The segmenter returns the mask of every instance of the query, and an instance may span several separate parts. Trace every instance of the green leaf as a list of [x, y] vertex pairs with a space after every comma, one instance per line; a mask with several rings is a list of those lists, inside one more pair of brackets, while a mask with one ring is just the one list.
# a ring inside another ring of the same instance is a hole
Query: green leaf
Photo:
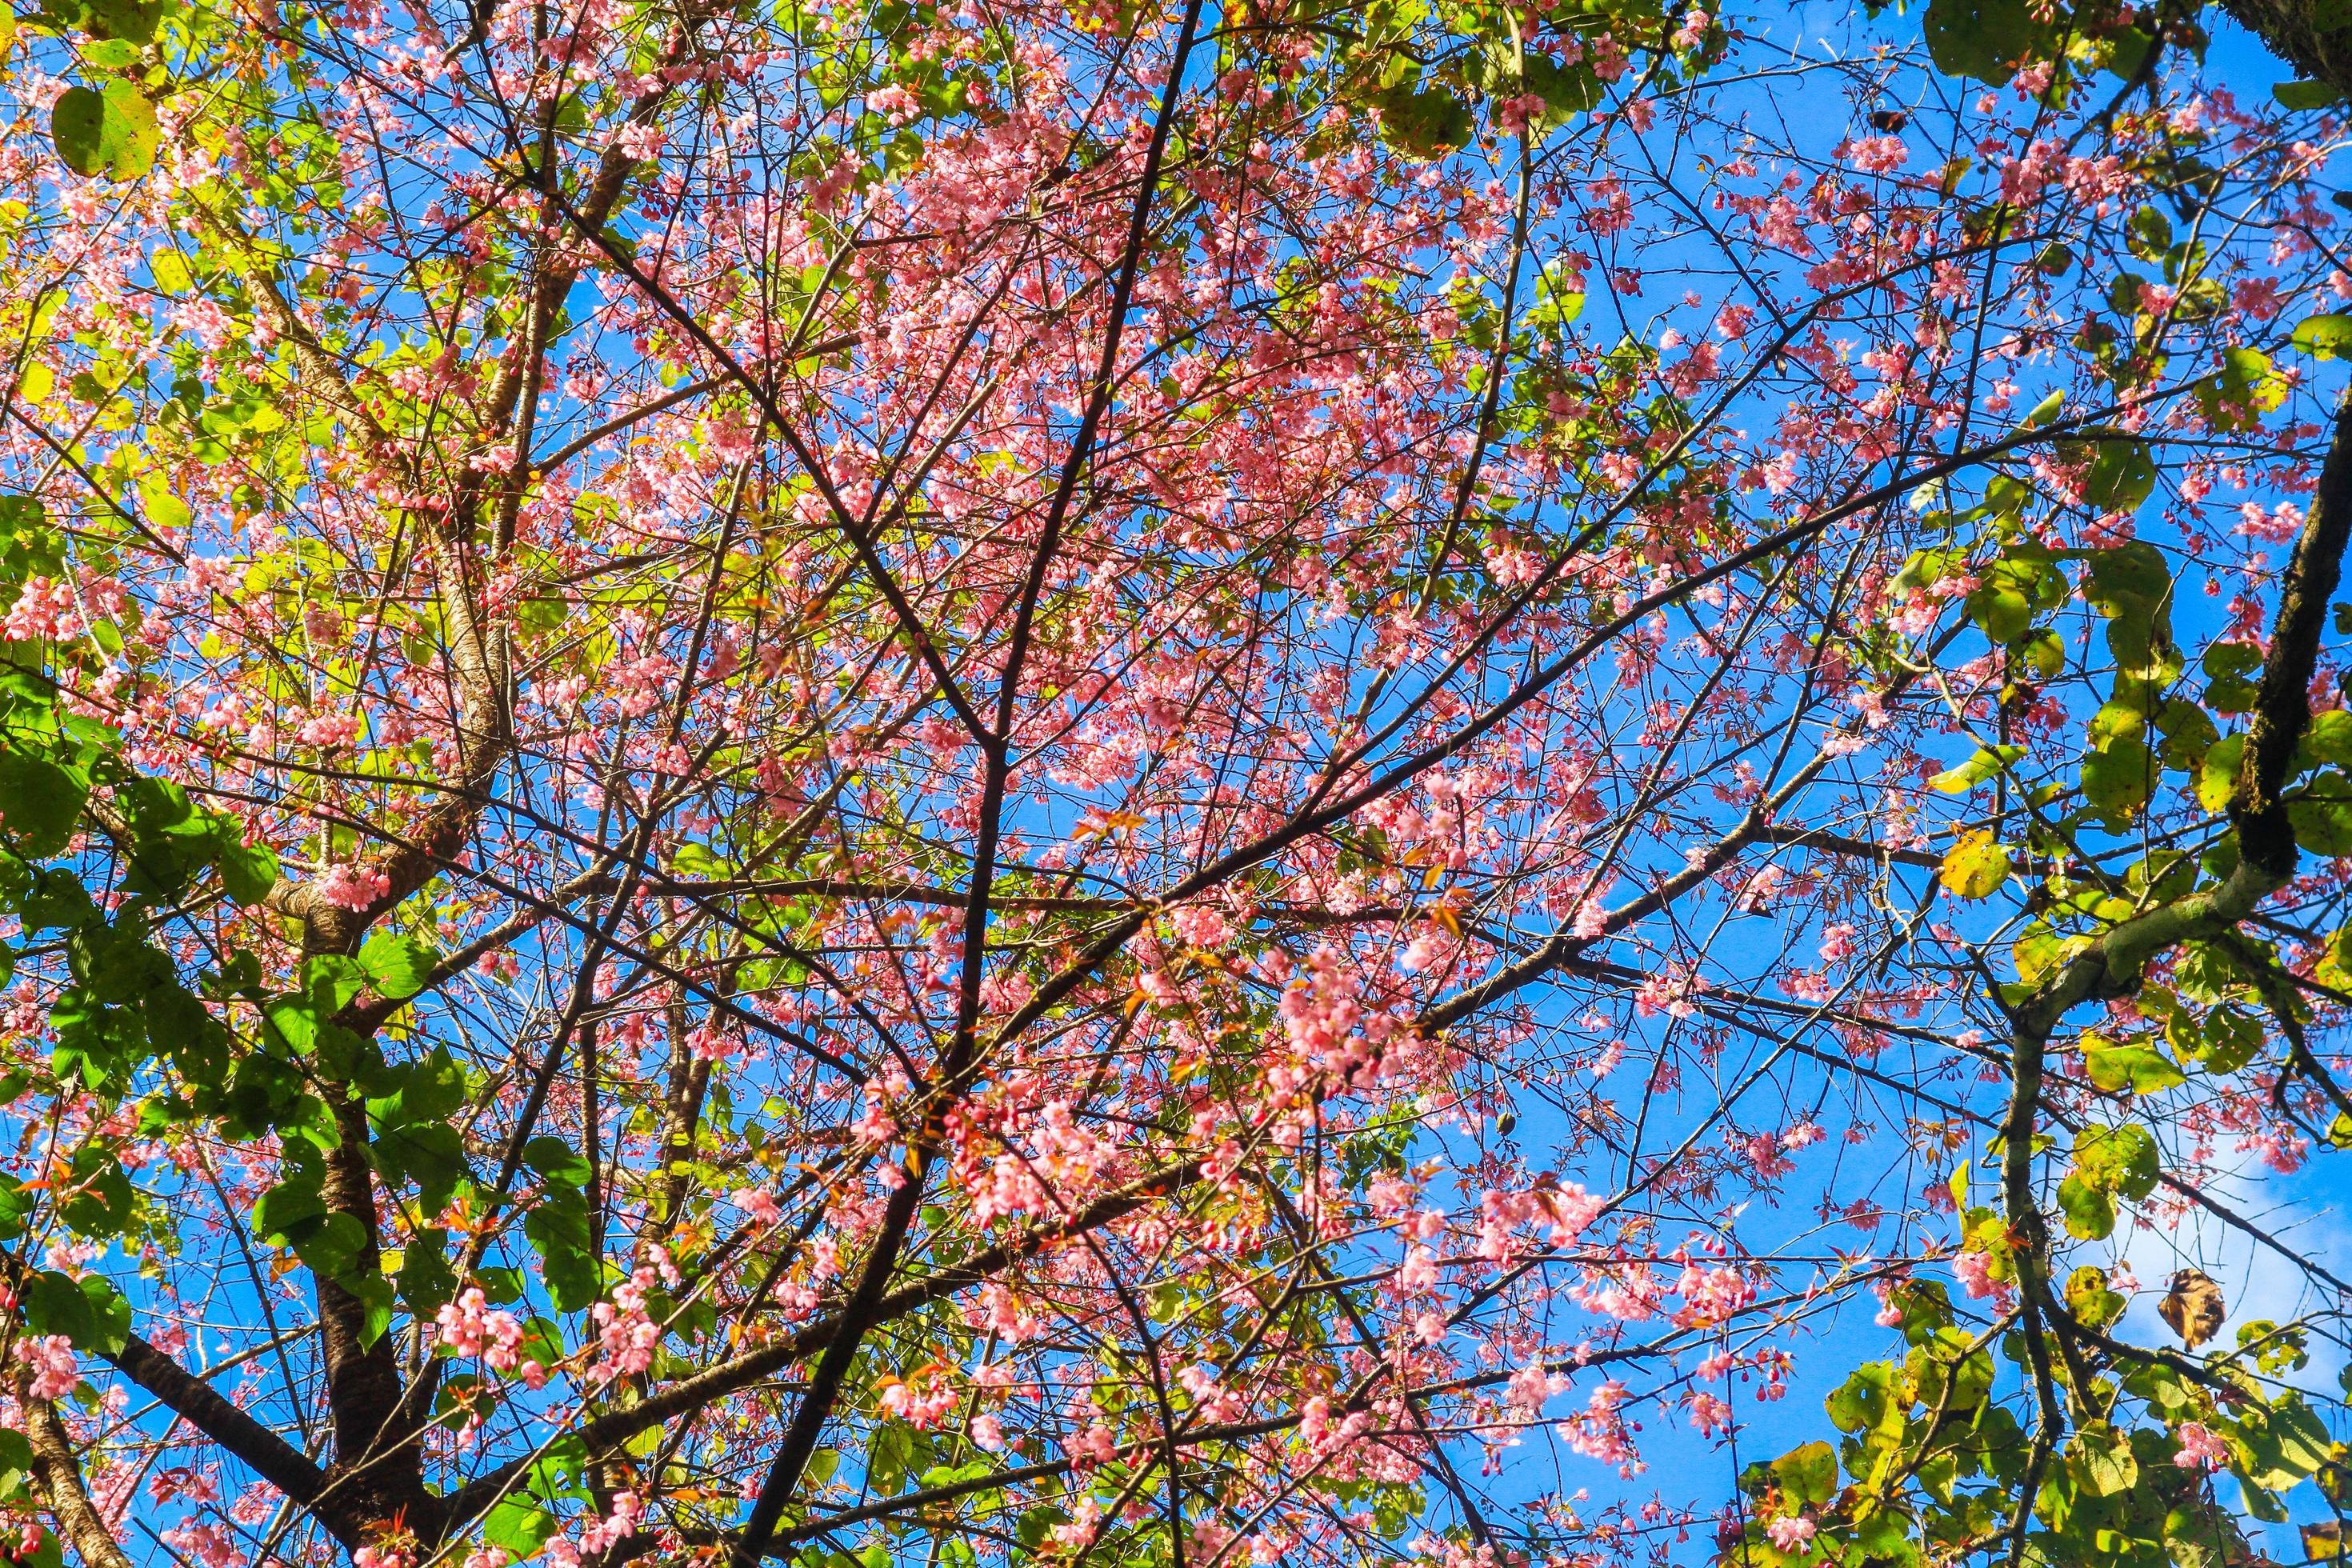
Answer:
[[296, 996], [275, 996], [263, 1003], [261, 1011], [268, 1025], [289, 1048], [299, 1054], [308, 1054], [316, 1047], [321, 1025], [317, 1007], [306, 998]]
[[2095, 1328], [2103, 1328], [2121, 1315], [2126, 1306], [2125, 1298], [2109, 1287], [2106, 1274], [2095, 1265], [2081, 1265], [2071, 1272], [2063, 1292], [2065, 1305], [2072, 1315]]
[[2006, 849], [1994, 841], [1990, 830], [1977, 830], [1963, 835], [1943, 858], [1938, 872], [1939, 883], [1958, 897], [1972, 900], [1987, 898], [2000, 888], [2011, 873], [2011, 858]]
[[2326, 107], [2339, 100], [2343, 95], [2341, 90], [2326, 83], [2305, 80], [2295, 80], [2274, 84], [2272, 90], [2273, 98], [2282, 107], [2294, 110], [2308, 110]]
[[585, 1309], [599, 1295], [602, 1282], [598, 1261], [589, 1251], [589, 1230], [585, 1200], [578, 1190], [567, 1186], [550, 1186], [525, 1215], [523, 1231], [541, 1257], [542, 1274], [558, 1310], [572, 1312]]
[[339, 1212], [327, 1214], [322, 1221], [299, 1226], [289, 1237], [296, 1252], [305, 1264], [321, 1277], [347, 1282], [355, 1270], [368, 1237], [361, 1221], [352, 1215]]
[[23, 1297], [27, 1322], [37, 1333], [68, 1335], [79, 1349], [96, 1354], [118, 1353], [124, 1348], [133, 1321], [131, 1306], [110, 1281], [92, 1273], [77, 1281], [54, 1270], [35, 1274], [26, 1283]]
[[221, 818], [215, 834], [215, 855], [225, 890], [239, 907], [251, 908], [259, 905], [277, 883], [280, 869], [277, 857], [267, 846], [247, 845], [238, 837], [235, 824]]
[[2152, 494], [2158, 474], [2146, 444], [2136, 440], [2120, 439], [2101, 441], [2083, 483], [2084, 501], [2103, 512], [2134, 512]]
[[52, 109], [52, 136], [60, 156], [68, 168], [84, 176], [131, 181], [144, 175], [152, 166], [159, 139], [154, 107], [131, 80], [118, 79], [108, 82], [101, 91], [77, 85], [61, 95]]
[[2000, 86], [2008, 83], [2021, 57], [2040, 54], [2049, 30], [2028, 0], [1931, 0], [1923, 29], [1933, 63], [1943, 72]]
[[1837, 1489], [1838, 1467], [1835, 1453], [1826, 1442], [1816, 1441], [1803, 1446], [1774, 1461], [1770, 1468], [1785, 1496], [1800, 1502], [1826, 1503]]
[[368, 1100], [369, 1113], [383, 1126], [393, 1127], [441, 1123], [464, 1102], [469, 1088], [463, 1070], [445, 1047], [436, 1046], [429, 1057], [386, 1070], [386, 1092]]
[[2187, 1081], [2179, 1068], [2151, 1047], [2141, 1043], [2114, 1043], [2094, 1035], [2084, 1037], [2087, 1072], [2095, 1086], [2111, 1093], [2129, 1089], [2140, 1095], [2159, 1092]]
[[[180, 533], [193, 525], [193, 512], [188, 503], [173, 494], [159, 479], [150, 478], [139, 486], [140, 504], [150, 524], [161, 530]], [[175, 252], [160, 252], [150, 264], [160, 286], [165, 286], [166, 272], [174, 265], [178, 266], [180, 289], [168, 291], [184, 292], [189, 285], [184, 265]]]
[[2233, 734], [2222, 737], [2208, 751], [2199, 772], [2197, 789], [2200, 804], [2209, 811], [2220, 811], [2226, 806], [2237, 784], [2245, 744], [2244, 734]]
[[2084, 797], [2110, 821], [2127, 819], [2137, 815], [2150, 798], [2158, 772], [2153, 753], [2145, 742], [2133, 739], [2115, 739], [2084, 756], [2082, 779]]
[[0, 748], [0, 825], [20, 854], [37, 860], [60, 854], [68, 846], [79, 824], [89, 791], [88, 778], [79, 772], [12, 748]]
[[2260, 1020], [2228, 1006], [2215, 1007], [2200, 1021], [2188, 1007], [2177, 1007], [2166, 1023], [2166, 1038], [2177, 1056], [2198, 1062], [2206, 1071], [2226, 1075], [2241, 1070], [2261, 1049], [2266, 1038]]
[[584, 1189], [593, 1173], [593, 1169], [585, 1158], [562, 1138], [543, 1135], [528, 1140], [523, 1150], [524, 1162], [533, 1171], [548, 1180], [570, 1188]]
[[447, 1206], [461, 1182], [471, 1176], [459, 1129], [446, 1122], [413, 1122], [380, 1130], [370, 1146], [374, 1161], [389, 1178], [411, 1180], [419, 1188], [419, 1206], [426, 1215], [436, 1215]]
[[2127, 1123], [2116, 1126], [2086, 1125], [2077, 1133], [2074, 1147], [2075, 1171], [2084, 1182], [2100, 1191], [2118, 1194], [2133, 1202], [2146, 1198], [2154, 1189], [2160, 1176], [2159, 1154], [2152, 1136], [2142, 1127]]
[[2234, 713], [2251, 710], [2258, 689], [2249, 677], [2261, 667], [2262, 656], [2257, 650], [2242, 643], [2224, 642], [2210, 645], [2200, 661], [2210, 682], [2205, 696], [2206, 702], [2219, 712]]
[[358, 964], [378, 994], [388, 999], [402, 1000], [416, 994], [425, 984], [439, 956], [433, 945], [415, 936], [378, 932], [368, 939], [358, 954]]
[[2176, 698], [2166, 701], [2157, 711], [2156, 722], [2163, 740], [2158, 750], [2167, 769], [2194, 774], [2220, 734], [2210, 715], [2193, 702]]
[[355, 999], [367, 985], [369, 977], [360, 963], [340, 953], [317, 954], [305, 960], [300, 970], [304, 992], [320, 1017], [331, 1016]]
[[2105, 1422], [2088, 1424], [2069, 1445], [2068, 1460], [2088, 1490], [2098, 1496], [2117, 1497], [2129, 1491], [2138, 1483], [2139, 1472], [2130, 1444]]
[[1962, 602], [1966, 614], [1982, 628], [1989, 640], [2008, 644], [2023, 636], [2032, 625], [2033, 606], [2025, 595], [1998, 583], [1971, 592]]
[[2299, 748], [2305, 766], [2315, 763], [2341, 765], [2352, 763], [2352, 713], [2340, 710], [2330, 710], [2313, 715]]
[[323, 1218], [326, 1210], [317, 1173], [297, 1170], [265, 1193], [255, 1205], [251, 1226], [257, 1237], [275, 1245]]
[[430, 1321], [441, 1306], [455, 1297], [458, 1283], [446, 1257], [448, 1232], [429, 1227], [415, 1235], [404, 1250], [402, 1264], [396, 1281], [399, 1297], [419, 1321]]
[[118, 1237], [131, 1228], [138, 1200], [120, 1162], [94, 1146], [88, 1146], [71, 1161], [72, 1180], [68, 1193], [58, 1204], [59, 1215], [71, 1229], [87, 1237]]
[[1369, 94], [1369, 102], [1381, 112], [1381, 139], [1387, 144], [1419, 159], [1432, 159], [1467, 142], [1473, 131], [1470, 109], [1452, 94], [1442, 89], [1423, 90], [1406, 81]]
[[2352, 780], [2340, 771], [2329, 769], [2316, 774], [2285, 798], [2286, 811], [2299, 847], [2332, 858], [2352, 854]]
[[488, 1543], [504, 1549], [516, 1561], [533, 1558], [558, 1530], [557, 1521], [548, 1510], [525, 1496], [509, 1495], [493, 1506], [484, 1522], [483, 1538]]
[[2119, 740], [2137, 741], [2146, 733], [2148, 715], [2136, 704], [2109, 700], [2094, 713], [2088, 726], [2088, 734], [2095, 745], [2103, 746]]
[[2108, 620], [2107, 641], [2122, 674], [2143, 679], [2168, 679], [2179, 665], [2172, 649], [2168, 611], [2174, 585], [2170, 569], [2163, 554], [2146, 542], [2137, 541], [2119, 547], [2084, 552], [2088, 570], [2084, 598]]
[[2054, 630], [2044, 628], [2011, 645], [2010, 651], [2011, 668], [2034, 679], [2046, 680], [2055, 678], [2065, 667], [2065, 646], [2063, 637]]
[[94, 1001], [80, 987], [68, 987], [60, 994], [50, 1008], [49, 1021], [58, 1041], [52, 1054], [53, 1069], [60, 1079], [79, 1076], [86, 1086], [95, 1091], [123, 1068], [121, 1036], [121, 1009], [110, 1009]]
[[2312, 317], [2298, 324], [2293, 334], [2292, 342], [2294, 347], [2324, 361], [2342, 357], [2352, 349], [2352, 315], [2330, 313]]
[[1825, 1409], [1833, 1425], [1843, 1432], [1900, 1436], [1908, 1405], [1902, 1394], [1902, 1369], [1892, 1363], [1868, 1363], [1859, 1367], [1825, 1400]]
[[1540, 51], [1528, 51], [1521, 61], [1520, 89], [1543, 99], [1546, 110], [1536, 120], [1537, 128], [1549, 129], [1561, 124], [1570, 115], [1589, 110], [1601, 99], [1600, 79], [1588, 64], [1563, 67]]
[[[22, 1234], [27, 1220], [37, 1209], [37, 1194], [27, 1189], [16, 1178], [0, 1174], [0, 1237], [14, 1237]], [[15, 1082], [16, 1092], [20, 1095], [26, 1083]], [[9, 1074], [11, 1080], [24, 1079], [26, 1074]]]
[[2206, 420], [2217, 429], [2251, 430], [2256, 416], [2282, 406], [2291, 387], [2268, 355], [2252, 348], [2235, 347], [2222, 351], [2219, 374], [2198, 383], [2197, 395]]
[[394, 1285], [378, 1272], [369, 1269], [351, 1272], [348, 1266], [338, 1280], [365, 1307], [365, 1318], [360, 1335], [362, 1345], [372, 1344], [380, 1340], [390, 1329], [397, 1299]]
[[152, 0], [48, 0], [42, 9], [46, 14], [100, 39], [141, 44], [153, 40], [163, 8]]
[[1965, 762], [1934, 775], [1927, 781], [1933, 788], [1947, 794], [1961, 794], [1998, 776], [2004, 767], [2014, 763], [2025, 755], [2025, 748], [2014, 745], [1980, 747]]
[[149, 1042], [156, 1049], [169, 1054], [184, 1079], [192, 1081], [220, 1081], [229, 1066], [228, 1032], [196, 996], [174, 982], [152, 987], [144, 999]]

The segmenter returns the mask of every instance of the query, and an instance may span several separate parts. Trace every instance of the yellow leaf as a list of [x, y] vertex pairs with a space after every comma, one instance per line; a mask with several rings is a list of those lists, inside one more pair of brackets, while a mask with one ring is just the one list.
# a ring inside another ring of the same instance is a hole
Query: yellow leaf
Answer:
[[2011, 860], [2006, 849], [1995, 842], [1990, 830], [1979, 830], [1963, 835], [1943, 858], [1937, 879], [1946, 889], [1960, 898], [1974, 900], [1989, 897], [2003, 884], [2011, 871]]

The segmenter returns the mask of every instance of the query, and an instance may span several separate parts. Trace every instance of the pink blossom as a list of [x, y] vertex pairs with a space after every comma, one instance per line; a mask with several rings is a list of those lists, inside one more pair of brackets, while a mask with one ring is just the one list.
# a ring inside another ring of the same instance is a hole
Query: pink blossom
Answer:
[[2230, 1462], [2231, 1455], [2225, 1444], [2204, 1425], [2195, 1422], [2182, 1423], [2175, 1433], [2179, 1447], [2173, 1462], [2178, 1468], [2210, 1471], [2221, 1469]]
[[235, 1531], [218, 1520], [192, 1520], [157, 1532], [161, 1540], [184, 1556], [203, 1564], [205, 1568], [241, 1568], [247, 1558]]
[[456, 1355], [484, 1358], [496, 1371], [512, 1371], [518, 1367], [525, 1334], [521, 1324], [511, 1313], [488, 1308], [482, 1289], [469, 1287], [455, 1300], [442, 1305], [436, 1316], [438, 1342]]
[[313, 885], [317, 895], [330, 905], [364, 913], [390, 893], [389, 876], [357, 864], [339, 863], [327, 866]]
[[66, 1335], [32, 1336], [25, 1342], [23, 1353], [26, 1363], [34, 1374], [29, 1390], [35, 1397], [55, 1401], [71, 1393], [80, 1380], [72, 1341]]
[[882, 114], [892, 126], [903, 125], [920, 113], [920, 100], [912, 91], [897, 83], [891, 83], [866, 94], [866, 104], [870, 110]]
[[0, 638], [12, 641], [38, 639], [59, 640], [71, 635], [79, 625], [72, 588], [63, 581], [37, 575], [27, 578], [18, 597], [0, 625]]
[[597, 1328], [597, 1357], [586, 1372], [591, 1383], [600, 1385], [641, 1373], [650, 1366], [663, 1331], [646, 1310], [646, 1294], [659, 1279], [654, 1267], [640, 1265], [629, 1279], [613, 1288], [612, 1300], [596, 1302], [590, 1314]]
[[353, 715], [319, 715], [305, 721], [298, 733], [303, 742], [326, 750], [342, 749], [357, 744], [362, 730], [361, 721]]
[[734, 1204], [748, 1215], [753, 1222], [763, 1226], [772, 1226], [782, 1222], [783, 1215], [776, 1196], [771, 1189], [752, 1188], [737, 1193], [733, 1197]]

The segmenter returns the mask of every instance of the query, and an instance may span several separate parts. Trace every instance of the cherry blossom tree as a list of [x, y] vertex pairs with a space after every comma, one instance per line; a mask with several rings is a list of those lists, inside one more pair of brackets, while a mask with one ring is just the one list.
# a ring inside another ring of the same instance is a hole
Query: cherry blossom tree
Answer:
[[[2231, 88], [2230, 22], [2193, 5], [1961, 4], [1837, 18], [1617, 0], [887, 0], [50, 1], [14, 19], [0, 164], [8, 394], [0, 440], [0, 898], [11, 973], [0, 1022], [0, 1504], [16, 1561], [237, 1566], [999, 1563], [2250, 1563], [2264, 1543], [2336, 1542], [2345, 1268], [2263, 1211], [2318, 1194], [2352, 1123], [2343, 1069], [2352, 758], [2337, 593], [2352, 500], [2334, 31], [2317, 8], [2242, 7], [2303, 80]], [[2200, 1247], [2219, 1238], [2289, 1272], [2290, 1316], [2251, 1321]]]

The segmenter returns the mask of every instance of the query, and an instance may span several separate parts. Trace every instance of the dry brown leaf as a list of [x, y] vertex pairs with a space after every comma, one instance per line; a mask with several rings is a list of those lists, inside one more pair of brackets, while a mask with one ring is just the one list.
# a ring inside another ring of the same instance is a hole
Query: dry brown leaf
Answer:
[[2158, 1308], [2160, 1318], [2181, 1338], [2186, 1347], [2193, 1351], [2215, 1336], [2227, 1317], [2227, 1306], [2220, 1288], [2210, 1277], [2193, 1268], [2178, 1270], [2172, 1278], [2169, 1289]]

